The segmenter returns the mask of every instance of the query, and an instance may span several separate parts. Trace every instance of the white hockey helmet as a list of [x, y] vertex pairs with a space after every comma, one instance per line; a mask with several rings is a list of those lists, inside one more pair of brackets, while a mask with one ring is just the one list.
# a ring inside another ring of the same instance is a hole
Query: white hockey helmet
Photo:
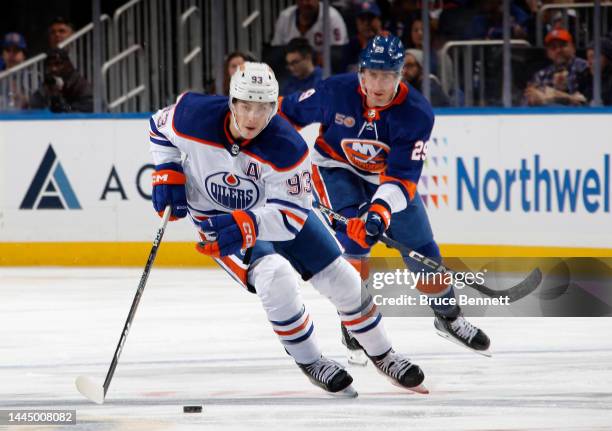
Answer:
[[233, 103], [234, 99], [244, 101], [264, 103], [268, 103], [272, 104], [272, 109], [269, 114], [266, 123], [266, 127], [276, 113], [277, 109], [279, 90], [279, 86], [272, 69], [266, 63], [244, 62], [231, 77], [229, 96], [229, 104], [234, 125], [240, 132], [240, 129], [236, 121]]

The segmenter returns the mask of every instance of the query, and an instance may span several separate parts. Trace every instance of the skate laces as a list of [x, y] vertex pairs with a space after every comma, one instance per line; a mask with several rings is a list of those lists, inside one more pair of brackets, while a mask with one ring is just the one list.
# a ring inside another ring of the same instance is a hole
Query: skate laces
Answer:
[[478, 331], [478, 328], [473, 325], [462, 316], [458, 316], [455, 320], [451, 322], [451, 327], [457, 334], [460, 337], [467, 340], [470, 343]]
[[398, 380], [405, 374], [407, 370], [411, 368], [413, 365], [409, 359], [397, 353], [392, 350], [386, 355], [382, 359], [375, 361], [378, 368], [386, 374]]
[[322, 358], [311, 364], [305, 366], [305, 368], [311, 376], [317, 380], [327, 384], [342, 368], [338, 364], [331, 360], [322, 357]]

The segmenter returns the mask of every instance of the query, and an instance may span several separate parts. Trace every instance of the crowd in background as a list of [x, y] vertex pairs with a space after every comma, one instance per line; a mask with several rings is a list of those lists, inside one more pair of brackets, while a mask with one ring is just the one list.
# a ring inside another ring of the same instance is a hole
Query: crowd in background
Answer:
[[[419, 0], [347, 0], [335, 2], [329, 13], [330, 18], [333, 72], [337, 73], [357, 71], [360, 52], [370, 38], [379, 34], [393, 34], [401, 39], [406, 49], [405, 63], [402, 72], [402, 79], [420, 91], [423, 80], [423, 23]], [[567, 105], [576, 106], [590, 105], [593, 100], [593, 67], [594, 51], [592, 43], [582, 52], [583, 58], [576, 55], [575, 36], [570, 33], [573, 16], [565, 19], [559, 11], [548, 10], [543, 14], [544, 48], [540, 53], [542, 60], [551, 63], [540, 70], [535, 70], [521, 89], [519, 104], [531, 106]], [[430, 100], [435, 107], [449, 106], [451, 98], [462, 100], [463, 94], [453, 94], [455, 90], [452, 85], [453, 63], [448, 53], [443, 53], [442, 48], [447, 41], [503, 39], [503, 0], [446, 0], [433, 3], [429, 13], [430, 37], [429, 68], [430, 74]], [[270, 62], [282, 82], [281, 94], [308, 89], [322, 79], [321, 64], [323, 41], [323, 23], [322, 2], [318, 0], [297, 0], [295, 5], [283, 10], [277, 20], [271, 46], [285, 46], [283, 62]], [[512, 39], [523, 39], [536, 46], [536, 23], [538, 10], [542, 5], [552, 3], [572, 3], [568, 0], [558, 1], [512, 0], [510, 6]], [[602, 99], [603, 105], [612, 105], [612, 36], [608, 35], [601, 39]], [[231, 57], [246, 59], [251, 56], [246, 53], [233, 53]], [[449, 81], [443, 85], [440, 79], [443, 70]], [[501, 63], [496, 71], [501, 75]]]
[[[9, 86], [0, 97], [8, 99], [7, 106], [15, 110], [32, 109], [36, 110], [47, 109], [54, 113], [71, 112], [93, 112], [93, 93], [91, 84], [78, 73], [66, 50], [59, 48], [58, 45], [74, 33], [74, 26], [68, 21], [61, 17], [56, 17], [50, 24], [47, 31], [48, 43], [47, 55], [44, 64], [44, 76], [40, 88], [31, 94], [24, 94], [21, 88], [16, 88], [15, 83], [9, 81]], [[28, 53], [26, 40], [19, 32], [9, 32], [2, 38], [2, 60], [0, 64], [0, 71], [15, 67], [26, 61]]]
[[[419, 0], [344, 0], [332, 2], [329, 15], [332, 50], [332, 69], [334, 73], [353, 72], [358, 70], [359, 53], [371, 37], [382, 34], [393, 34], [401, 39], [406, 49], [404, 66], [400, 78], [418, 90], [422, 88], [425, 58], [429, 58], [430, 97], [433, 107], [451, 106], [451, 100], [462, 101], [463, 95], [457, 85], [452, 86], [453, 60], [441, 50], [447, 41], [502, 39], [502, 0], [448, 0], [432, 2], [429, 15], [430, 47], [429, 56], [423, 52], [423, 23]], [[278, 17], [267, 52], [280, 52], [279, 61], [260, 59], [249, 53], [235, 52], [227, 55], [224, 68], [223, 92], [227, 94], [231, 75], [242, 62], [252, 60], [265, 60], [271, 65], [281, 81], [281, 95], [312, 88], [323, 78], [322, 61], [323, 39], [323, 2], [319, 0], [296, 0], [296, 4], [282, 11]], [[545, 106], [556, 105], [587, 106], [593, 103], [594, 50], [592, 44], [577, 52], [574, 41], [578, 35], [572, 33], [577, 26], [568, 25], [568, 17], [548, 10], [543, 17], [545, 40], [542, 52], [549, 64], [533, 72], [520, 90], [520, 104], [528, 106]], [[3, 88], [0, 97], [9, 100], [11, 109], [48, 109], [54, 112], [91, 112], [93, 108], [92, 86], [77, 71], [67, 51], [58, 48], [58, 44], [75, 33], [73, 25], [62, 17], [50, 23], [47, 33], [49, 49], [44, 67], [44, 75], [40, 88], [31, 94], [23, 94], [19, 88]], [[536, 44], [536, 15], [542, 4], [560, 3], [554, 0], [511, 0], [510, 8], [512, 37]], [[20, 33], [8, 32], [2, 39], [2, 56], [0, 60], [0, 71], [16, 67], [28, 58], [28, 43]], [[604, 28], [601, 41], [602, 99], [604, 105], [612, 105], [612, 39]], [[442, 74], [450, 78], [447, 83], [440, 80]]]

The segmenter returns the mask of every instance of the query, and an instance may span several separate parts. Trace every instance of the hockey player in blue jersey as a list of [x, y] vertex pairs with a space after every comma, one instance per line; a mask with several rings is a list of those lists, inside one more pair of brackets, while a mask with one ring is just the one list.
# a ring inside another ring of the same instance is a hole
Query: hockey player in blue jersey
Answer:
[[[316, 139], [313, 154], [313, 181], [318, 201], [351, 219], [345, 230], [338, 226], [337, 237], [345, 249], [345, 257], [365, 275], [367, 259], [371, 247], [385, 234], [412, 249], [438, 262], [442, 260], [422, 201], [417, 192], [417, 185], [427, 153], [427, 144], [434, 122], [434, 116], [430, 105], [420, 93], [400, 82], [400, 72], [404, 62], [404, 50], [401, 42], [396, 36], [375, 36], [361, 53], [359, 73], [338, 75], [322, 81], [317, 87], [300, 94], [296, 93], [281, 99], [280, 114], [299, 127], [314, 123], [321, 123], [319, 135]], [[486, 334], [465, 319], [458, 306], [432, 305], [435, 316], [434, 325], [440, 335], [478, 352], [487, 351], [490, 343]], [[447, 298], [454, 297], [452, 285], [419, 285], [418, 289], [431, 296]], [[343, 328], [343, 339], [349, 350], [349, 357], [359, 363], [358, 346]], [[430, 270], [405, 257], [405, 264], [413, 271]]]
[[354, 395], [351, 376], [337, 363], [324, 357], [316, 341], [313, 324], [299, 293], [296, 271], [334, 304], [345, 327], [349, 329], [378, 369], [396, 385], [418, 392], [427, 392], [422, 385], [424, 375], [420, 368], [404, 356], [394, 351], [382, 323], [382, 317], [369, 295], [362, 295], [360, 275], [342, 256], [341, 248], [312, 209], [311, 161], [306, 143], [288, 122], [277, 115], [278, 84], [271, 69], [263, 63], [246, 63], [231, 77], [230, 98], [189, 93], [181, 96], [177, 103], [157, 112], [150, 120], [151, 150], [156, 167], [153, 177], [153, 203], [157, 212], [171, 204], [173, 218], [190, 217], [204, 241], [197, 245], [200, 252], [212, 257], [243, 286], [258, 295], [272, 327], [286, 350], [313, 383], [330, 392]]

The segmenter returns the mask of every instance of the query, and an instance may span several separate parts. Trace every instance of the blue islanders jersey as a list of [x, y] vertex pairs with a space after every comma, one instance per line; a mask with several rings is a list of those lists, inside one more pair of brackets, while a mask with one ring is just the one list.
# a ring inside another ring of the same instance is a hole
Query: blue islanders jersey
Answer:
[[317, 166], [345, 168], [372, 184], [380, 185], [372, 199], [384, 199], [394, 212], [402, 211], [414, 197], [427, 151], [427, 145], [434, 123], [434, 116], [429, 102], [416, 90], [401, 83], [395, 96], [390, 103], [383, 107], [369, 108], [357, 74], [342, 74], [327, 79], [319, 83], [316, 87], [301, 93], [295, 93], [281, 99], [278, 112], [298, 128], [314, 123], [321, 123], [319, 135], [316, 140], [312, 156], [313, 164], [313, 180], [317, 183]]
[[[216, 215], [237, 210], [250, 210], [256, 215], [259, 233], [258, 239], [269, 241], [284, 241], [293, 239], [302, 228], [311, 207], [311, 162], [308, 147], [300, 135], [286, 120], [276, 115], [262, 132], [252, 140], [234, 140], [229, 131], [230, 114], [227, 97], [187, 93], [179, 97], [176, 103], [155, 113], [150, 120], [149, 140], [151, 152], [156, 165], [172, 162], [182, 164], [187, 179], [186, 189], [189, 212], [194, 222]], [[241, 149], [234, 157], [231, 152], [232, 146], [237, 146]]]

